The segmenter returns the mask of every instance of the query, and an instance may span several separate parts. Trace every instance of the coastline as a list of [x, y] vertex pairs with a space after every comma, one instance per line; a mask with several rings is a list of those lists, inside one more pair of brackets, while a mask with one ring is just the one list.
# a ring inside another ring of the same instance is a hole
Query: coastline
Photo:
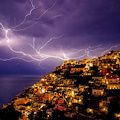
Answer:
[[[116, 120], [120, 118], [120, 81], [120, 50], [116, 51], [112, 51], [108, 53], [101, 57], [91, 59], [84, 59], [77, 62], [76, 60], [65, 60], [63, 64], [59, 66], [57, 66], [55, 70], [46, 75], [30, 87], [27, 86], [24, 90], [14, 97], [12, 101], [4, 106], [0, 113], [1, 120], [9, 120], [9, 118], [13, 120], [50, 120], [57, 120], [55, 119], [62, 120], [60, 119], [67, 120], [73, 120], [71, 119], [77, 120], [81, 119], [88, 120], [97, 120], [116, 119]], [[10, 115], [15, 114], [12, 116]]]
[[7, 103], [11, 102], [11, 101], [14, 97], [15, 96], [21, 92], [27, 87], [32, 86], [34, 84], [38, 81], [40, 81], [40, 79], [44, 76], [42, 75], [1, 75], [0, 78], [0, 109], [2, 109], [3, 105], [3, 104], [7, 104]]

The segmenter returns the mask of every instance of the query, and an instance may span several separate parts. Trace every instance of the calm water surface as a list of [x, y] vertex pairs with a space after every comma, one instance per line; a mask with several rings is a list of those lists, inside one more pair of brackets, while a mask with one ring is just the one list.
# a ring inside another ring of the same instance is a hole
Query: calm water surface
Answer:
[[31, 86], [38, 81], [40, 81], [40, 80], [42, 76], [5, 76], [7, 77], [0, 76], [0, 108], [2, 108], [3, 104], [5, 104], [9, 102], [13, 99], [13, 97], [26, 88], [26, 87]]

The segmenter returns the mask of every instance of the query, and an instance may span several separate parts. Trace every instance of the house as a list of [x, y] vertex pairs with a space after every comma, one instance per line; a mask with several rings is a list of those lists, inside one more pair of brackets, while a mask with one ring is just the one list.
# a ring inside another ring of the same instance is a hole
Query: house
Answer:
[[75, 60], [64, 60], [66, 61], [62, 64], [66, 65], [70, 63], [70, 64], [74, 64], [74, 65], [78, 62]]
[[57, 66], [55, 70], [63, 69], [62, 68], [62, 64], [61, 66]]
[[92, 77], [92, 78], [95, 82], [97, 84], [102, 84], [102, 77]]
[[19, 105], [25, 105], [31, 100], [27, 98], [20, 98], [16, 100], [15, 99], [14, 103], [16, 106]]
[[108, 75], [107, 77], [106, 75], [104, 79], [102, 79], [102, 85], [113, 84], [119, 84], [120, 80], [120, 77], [119, 79], [118, 75]]
[[70, 72], [71, 74], [80, 72], [84, 69], [82, 68], [71, 68]]
[[87, 63], [86, 64], [85, 68], [90, 69], [90, 67], [93, 67], [93, 63], [89, 62]]
[[109, 90], [114, 89], [120, 89], [120, 84], [107, 84], [107, 89], [111, 89]]
[[103, 75], [105, 75], [109, 73], [109, 75], [112, 70], [109, 68], [104, 68], [99, 72]]
[[92, 91], [92, 95], [97, 96], [95, 97], [100, 96], [104, 96], [104, 89], [102, 88], [93, 88]]
[[76, 103], [84, 105], [83, 104], [83, 95], [78, 94], [77, 93], [72, 101], [72, 103]]
[[44, 95], [45, 99], [49, 101], [53, 100], [52, 99], [52, 95], [50, 93], [46, 92]]
[[79, 85], [79, 91], [81, 91], [81, 92], [85, 91], [85, 89], [89, 88], [89, 86], [81, 85]]
[[79, 62], [78, 60], [78, 65], [86, 64], [85, 63], [85, 61], [81, 60]]
[[96, 66], [98, 62], [97, 63], [98, 59], [97, 58], [93, 58], [93, 60], [91, 60], [92, 64]]
[[84, 62], [87, 63], [91, 61], [90, 59], [83, 59]]
[[61, 111], [66, 111], [68, 109], [63, 105], [56, 104], [54, 108], [52, 109], [57, 109]]
[[120, 79], [119, 81], [119, 79], [102, 79], [102, 83], [103, 85], [108, 84], [119, 84]]
[[71, 68], [70, 72], [71, 74], [76, 73], [83, 71], [83, 70], [85, 66], [85, 64], [81, 65], [75, 65], [75, 67], [73, 68]]
[[92, 74], [92, 73], [88, 71], [89, 72], [85, 72], [84, 71], [83, 76], [91, 76]]
[[58, 99], [58, 103], [59, 105], [64, 104], [64, 100], [62, 96], [61, 95]]

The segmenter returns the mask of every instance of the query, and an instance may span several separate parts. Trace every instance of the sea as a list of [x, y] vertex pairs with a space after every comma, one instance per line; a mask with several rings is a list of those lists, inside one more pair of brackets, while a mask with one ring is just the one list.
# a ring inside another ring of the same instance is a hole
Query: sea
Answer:
[[40, 79], [44, 76], [40, 75], [42, 76], [0, 76], [0, 110], [3, 106], [3, 104], [7, 104], [8, 102], [12, 102], [11, 101], [14, 97], [15, 96], [17, 95], [25, 89], [26, 87], [31, 86], [37, 82], [41, 80]]

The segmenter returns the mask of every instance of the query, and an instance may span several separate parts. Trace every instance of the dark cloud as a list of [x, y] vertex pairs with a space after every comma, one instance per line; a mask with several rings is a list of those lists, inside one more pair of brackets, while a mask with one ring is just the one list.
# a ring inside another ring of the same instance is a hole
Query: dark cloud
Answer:
[[[27, 37], [29, 36], [29, 37], [44, 37], [47, 36], [48, 32], [42, 25], [39, 25], [39, 24], [34, 25], [34, 27], [32, 26], [31, 27], [26, 27], [26, 29], [25, 30], [21, 30], [21, 29], [23, 29], [24, 27], [21, 28], [19, 29], [18, 29], [18, 31], [15, 32], [15, 34], [18, 34], [18, 35], [23, 35]], [[20, 30], [20, 31], [19, 31]]]
[[[98, 1], [94, 0], [56, 0], [56, 4], [54, 5], [55, 1], [53, 0], [34, 0], [34, 3], [36, 7], [39, 3], [40, 4], [42, 5], [37, 9], [33, 11], [31, 15], [27, 17], [27, 21], [40, 17], [39, 19], [35, 19], [31, 22], [26, 23], [16, 28], [17, 31], [13, 31], [14, 35], [19, 36], [23, 36], [30, 41], [32, 40], [33, 36], [37, 38], [41, 38], [43, 43], [42, 44], [44, 43], [52, 37], [57, 36], [64, 35], [64, 37], [58, 40], [51, 42], [53, 44], [49, 44], [46, 48], [50, 50], [51, 49], [55, 51], [55, 52], [59, 49], [64, 49], [77, 48], [75, 49], [85, 48], [89, 46], [94, 46], [100, 44], [104, 46], [111, 46], [117, 44], [119, 44], [120, 34], [120, 22], [119, 24], [120, 18], [120, 1], [106, 0], [102, 0]], [[28, 12], [31, 8], [30, 1], [28, 0], [0, 0], [0, 22], [2, 22], [6, 28], [8, 27], [10, 28], [20, 23], [24, 20], [24, 17]], [[27, 66], [29, 65], [25, 63], [24, 63], [24, 66], [26, 66], [26, 70], [25, 73], [27, 73]], [[0, 32], [0, 37], [3, 38], [4, 36], [2, 32]], [[48, 9], [48, 10], [42, 17], [41, 15]], [[23, 48], [22, 46], [22, 50], [27, 49], [28, 49], [29, 52], [29, 48]], [[12, 62], [10, 62], [8, 66], [10, 65], [11, 67]], [[18, 70], [18, 72], [23, 69], [24, 67]], [[47, 61], [44, 65], [48, 65]], [[18, 69], [16, 65], [14, 68]], [[51, 65], [50, 70], [53, 69]], [[34, 69], [36, 72], [38, 74], [37, 70]], [[23, 30], [21, 30], [23, 28], [27, 28]], [[30, 65], [32, 66], [34, 64], [28, 64]], [[28, 73], [32, 73], [29, 70]], [[7, 55], [4, 56], [7, 57]], [[20, 66], [22, 66], [21, 63]], [[6, 72], [9, 73], [9, 71]]]

